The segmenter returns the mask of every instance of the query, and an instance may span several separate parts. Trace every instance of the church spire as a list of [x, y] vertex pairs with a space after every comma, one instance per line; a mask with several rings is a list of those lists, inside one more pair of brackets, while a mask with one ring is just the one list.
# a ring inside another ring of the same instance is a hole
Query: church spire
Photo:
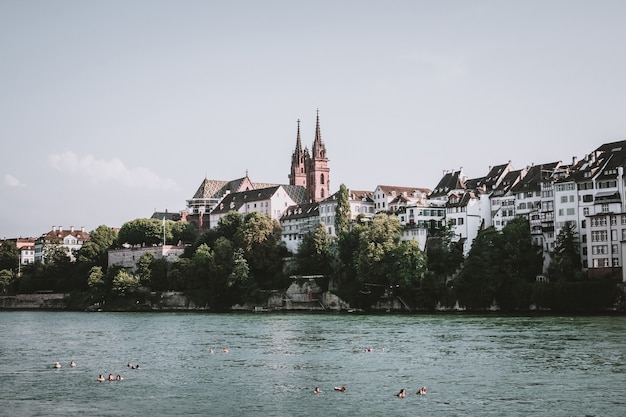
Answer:
[[308, 151], [302, 149], [300, 130], [300, 119], [298, 119], [297, 124], [297, 131], [296, 146], [293, 152], [292, 157], [291, 168], [289, 176], [289, 185], [297, 185], [306, 186], [306, 164]]
[[298, 119], [297, 122], [297, 131], [296, 150], [295, 148], [296, 153], [298, 153], [302, 151], [301, 139], [300, 130], [300, 119]]
[[316, 124], [315, 136], [313, 145], [312, 150], [312, 154], [314, 158], [324, 158], [324, 146], [322, 141], [321, 134], [319, 114], [319, 109], [317, 109]]
[[317, 111], [315, 137], [313, 145], [311, 157], [308, 162], [306, 167], [307, 177], [306, 185], [307, 189], [307, 194], [309, 201], [321, 201], [328, 197], [330, 190], [329, 185], [330, 181], [329, 176], [330, 171], [328, 165], [328, 159], [326, 155], [326, 149], [321, 137], [320, 121], [319, 116], [319, 108]]

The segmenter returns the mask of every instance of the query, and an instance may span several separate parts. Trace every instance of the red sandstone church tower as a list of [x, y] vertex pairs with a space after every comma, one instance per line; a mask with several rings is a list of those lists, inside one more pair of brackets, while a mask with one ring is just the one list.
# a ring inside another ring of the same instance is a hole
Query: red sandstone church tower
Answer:
[[302, 149], [300, 133], [300, 121], [298, 120], [296, 147], [292, 155], [291, 170], [289, 177], [289, 184], [303, 186], [307, 189], [307, 200], [316, 202], [326, 199], [330, 194], [330, 185], [328, 161], [326, 154], [326, 149], [321, 137], [319, 117], [319, 110], [317, 113], [315, 136], [311, 155], [307, 149]]

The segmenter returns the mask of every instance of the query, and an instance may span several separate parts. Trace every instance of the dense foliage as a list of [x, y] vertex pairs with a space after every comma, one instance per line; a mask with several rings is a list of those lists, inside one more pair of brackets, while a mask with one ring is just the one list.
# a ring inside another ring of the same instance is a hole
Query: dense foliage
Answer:
[[[83, 304], [97, 303], [110, 305], [127, 298], [141, 300], [169, 290], [185, 292], [197, 306], [206, 306], [214, 310], [226, 310], [237, 304], [262, 303], [270, 291], [284, 291], [290, 282], [286, 274], [325, 276], [325, 289], [332, 280], [335, 293], [352, 306], [366, 310], [393, 299], [401, 301], [403, 307], [410, 310], [430, 310], [455, 306], [472, 310], [499, 309], [505, 311], [528, 310], [531, 306], [556, 311], [601, 311], [615, 303], [617, 286], [615, 279], [585, 280], [580, 263], [578, 236], [570, 223], [561, 229], [548, 269], [548, 281], [536, 281], [543, 268], [542, 250], [532, 242], [528, 221], [520, 218], [509, 222], [501, 232], [492, 227], [480, 230], [466, 258], [449, 225], [430, 225], [425, 249], [421, 250], [416, 241], [401, 241], [402, 226], [396, 215], [380, 213], [367, 221], [351, 222], [346, 187], [339, 191], [335, 228], [338, 236], [330, 236], [324, 223], [303, 236], [297, 253], [291, 257], [282, 243], [280, 225], [268, 216], [257, 212], [242, 215], [233, 211], [221, 219], [216, 227], [198, 236], [189, 223], [150, 219], [136, 219], [125, 223], [119, 231], [103, 225], [90, 232], [91, 239], [73, 254], [57, 244], [49, 244], [45, 252], [45, 262], [21, 267], [21, 276], [17, 275], [17, 249], [13, 242], [5, 242], [0, 248], [0, 292], [4, 294], [43, 291], [78, 293]], [[138, 260], [134, 271], [108, 266], [108, 250], [128, 246], [152, 246], [164, 243], [185, 243], [186, 253], [173, 263], [146, 253]]]

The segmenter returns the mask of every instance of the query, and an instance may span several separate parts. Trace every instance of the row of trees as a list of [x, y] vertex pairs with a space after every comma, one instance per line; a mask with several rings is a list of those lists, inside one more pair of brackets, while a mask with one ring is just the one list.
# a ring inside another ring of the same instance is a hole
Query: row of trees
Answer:
[[[47, 253], [45, 263], [24, 267], [20, 278], [14, 274], [17, 251], [8, 241], [0, 248], [0, 290], [11, 292], [30, 292], [47, 289], [78, 294], [84, 302], [120, 299], [130, 295], [134, 297], [167, 290], [183, 291], [197, 303], [218, 310], [227, 309], [238, 303], [261, 302], [270, 290], [284, 290], [289, 284], [288, 275], [323, 275], [333, 280], [338, 295], [353, 306], [367, 309], [383, 297], [400, 297], [406, 306], [417, 309], [432, 309], [438, 306], [460, 306], [478, 310], [497, 306], [504, 310], [523, 310], [532, 305], [559, 310], [589, 310], [607, 308], [615, 299], [617, 286], [614, 280], [587, 281], [582, 273], [576, 230], [568, 223], [559, 234], [548, 272], [549, 282], [537, 282], [536, 276], [542, 273], [542, 249], [533, 244], [527, 221], [521, 218], [511, 221], [501, 232], [491, 227], [480, 231], [466, 258], [448, 226], [430, 228], [427, 246], [423, 252], [415, 241], [401, 241], [402, 225], [394, 213], [380, 213], [368, 221], [350, 222], [347, 188], [341, 184], [335, 215], [337, 236], [330, 236], [323, 224], [303, 237], [297, 254], [291, 256], [281, 242], [280, 224], [258, 211], [243, 215], [233, 212], [222, 218], [216, 227], [198, 236], [189, 223], [143, 219], [126, 222], [118, 232], [104, 225], [91, 232], [91, 238], [75, 255], [75, 263], [61, 247], [52, 247]], [[134, 273], [107, 265], [107, 250], [125, 245], [155, 245], [163, 243], [185, 243], [187, 250], [178, 261], [170, 263], [147, 254], [142, 256]]]

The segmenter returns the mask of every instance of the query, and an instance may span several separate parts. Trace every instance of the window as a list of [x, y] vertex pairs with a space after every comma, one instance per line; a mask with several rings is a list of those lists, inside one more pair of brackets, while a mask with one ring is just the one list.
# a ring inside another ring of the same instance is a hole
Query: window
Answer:
[[561, 196], [560, 202], [563, 203], [567, 203], [568, 199], [568, 197], [566, 196]]
[[608, 246], [606, 245], [598, 245], [596, 246], [592, 246], [592, 253], [593, 255], [597, 255], [608, 254]]
[[597, 231], [592, 231], [591, 235], [592, 239], [592, 242], [600, 242], [607, 241], [608, 239], [608, 235], [606, 230], [601, 230]]
[[609, 204], [602, 204], [602, 212], [604, 213], [608, 213], [609, 211]]
[[458, 220], [458, 224], [461, 225], [465, 224], [464, 223], [464, 219], [463, 218], [459, 218]]
[[567, 208], [566, 212], [568, 216], [569, 215], [574, 215], [575, 213], [575, 209], [573, 208]]

